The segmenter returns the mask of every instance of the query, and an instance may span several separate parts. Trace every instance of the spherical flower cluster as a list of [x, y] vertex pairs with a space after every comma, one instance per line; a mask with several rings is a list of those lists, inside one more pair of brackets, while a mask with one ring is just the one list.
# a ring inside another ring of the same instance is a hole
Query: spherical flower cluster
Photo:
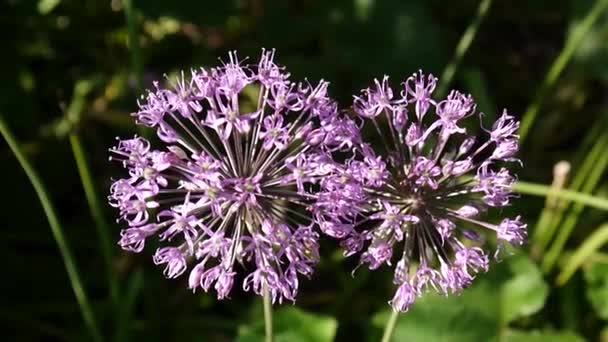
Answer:
[[319, 258], [318, 234], [313, 230], [313, 222], [308, 208], [317, 196], [311, 191], [317, 181], [331, 171], [323, 167], [331, 152], [351, 147], [349, 132], [358, 129], [351, 121], [338, 117], [336, 104], [327, 95], [327, 82], [322, 81], [317, 85], [291, 82], [285, 70], [274, 63], [274, 51], [263, 51], [260, 61], [254, 65], [244, 65], [233, 52], [227, 61], [217, 68], [193, 70], [189, 78], [179, 76], [171, 90], [156, 85], [139, 104], [139, 111], [134, 114], [139, 124], [155, 129], [164, 146], [155, 150], [149, 141], [141, 137], [122, 140], [111, 150], [113, 160], [119, 161], [128, 171], [128, 177], [113, 181], [109, 198], [110, 204], [119, 209], [119, 220], [129, 226], [121, 231], [120, 246], [125, 250], [141, 252], [149, 239], [158, 239], [161, 244], [152, 258], [155, 264], [164, 265], [164, 274], [169, 278], [176, 278], [189, 270], [189, 288], [207, 291], [213, 287], [221, 300], [229, 295], [238, 270], [244, 271], [243, 289], [261, 295], [267, 293], [275, 300], [295, 300], [300, 275], [310, 277]]
[[324, 233], [341, 240], [347, 256], [360, 252], [360, 263], [374, 270], [385, 264], [391, 265], [396, 260], [393, 279], [398, 288], [390, 303], [396, 311], [406, 312], [417, 298], [430, 288], [443, 294], [456, 293], [469, 286], [478, 272], [487, 270], [489, 265], [488, 253], [484, 248], [484, 232], [495, 234], [499, 243], [523, 244], [526, 238], [526, 226], [519, 218], [506, 218], [498, 224], [487, 223], [479, 218], [487, 209], [507, 206], [513, 196], [509, 191], [516, 178], [504, 166], [519, 161], [514, 157], [518, 149], [517, 122], [505, 110], [490, 129], [481, 128], [488, 138], [482, 141], [467, 133], [465, 123], [474, 123], [483, 116], [477, 113], [473, 97], [452, 90], [445, 99], [436, 100], [431, 97], [438, 79], [420, 72], [408, 78], [403, 84], [398, 96], [389, 85], [387, 76], [354, 98], [353, 110], [361, 121], [361, 130], [377, 132], [377, 139], [384, 143], [375, 150], [369, 143], [353, 144], [353, 152], [343, 164], [334, 163], [330, 173], [319, 183], [321, 187], [314, 209], [315, 219]]

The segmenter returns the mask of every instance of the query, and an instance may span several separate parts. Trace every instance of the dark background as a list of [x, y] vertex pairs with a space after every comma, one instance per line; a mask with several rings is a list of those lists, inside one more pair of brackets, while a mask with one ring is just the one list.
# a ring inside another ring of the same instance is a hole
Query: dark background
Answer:
[[[184, 279], [164, 280], [160, 269], [152, 265], [150, 248], [140, 255], [127, 254], [115, 246], [112, 263], [121, 285], [120, 306], [110, 302], [100, 245], [68, 139], [69, 132], [79, 132], [114, 241], [121, 227], [114, 223], [115, 212], [105, 202], [111, 177], [119, 177], [122, 170], [108, 162], [108, 150], [116, 136], [131, 136], [137, 132], [129, 113], [135, 110], [139, 90], [136, 70], [141, 69], [145, 88], [166, 75], [193, 67], [214, 65], [232, 49], [255, 60], [263, 47], [277, 49], [277, 60], [291, 72], [294, 79], [331, 80], [331, 94], [346, 108], [352, 96], [374, 79], [388, 73], [394, 86], [419, 69], [440, 76], [452, 57], [459, 39], [476, 14], [478, 1], [353, 0], [345, 1], [230, 0], [226, 1], [133, 1], [133, 23], [140, 51], [134, 62], [123, 1], [46, 0], [36, 1], [0, 0], [0, 81], [0, 112], [48, 187], [105, 339], [156, 341], [205, 341], [258, 340], [263, 332], [261, 300], [235, 286], [231, 299], [218, 302], [213, 294], [188, 292]], [[606, 251], [596, 251], [564, 286], [554, 284], [565, 259], [607, 219], [605, 212], [587, 208], [578, 219], [557, 267], [544, 274], [539, 268], [544, 256], [532, 253], [528, 247], [495, 267], [462, 296], [443, 299], [432, 296], [419, 301], [412, 311], [400, 317], [395, 340], [422, 341], [557, 340], [570, 341], [607, 339], [608, 275]], [[7, 145], [0, 145], [1, 185], [0, 235], [1, 285], [0, 323], [3, 335], [14, 341], [55, 340], [89, 341], [89, 337], [65, 271], [64, 265], [38, 200], [28, 180]], [[571, 30], [575, 28], [596, 1], [495, 0], [457, 71], [451, 86], [473, 94], [489, 121], [505, 108], [520, 118], [532, 102], [553, 61], [560, 55]], [[571, 161], [574, 176], [599, 136], [607, 130], [608, 16], [604, 13], [588, 32], [545, 99], [520, 154], [526, 168], [518, 170], [520, 180], [551, 184], [553, 164], [561, 160]], [[372, 274], [361, 268], [353, 279], [350, 274], [357, 260], [343, 260], [333, 240], [322, 240], [323, 259], [311, 281], [303, 281], [297, 305], [285, 304], [275, 314], [276, 332], [283, 341], [344, 341], [377, 340], [388, 313], [387, 301], [393, 293], [388, 266]], [[521, 213], [532, 231], [545, 204], [543, 198], [523, 195], [506, 214]], [[605, 176], [589, 191], [605, 199], [608, 188]], [[83, 107], [71, 116], [65, 113], [76, 98]], [[77, 95], [77, 85], [88, 90]], [[608, 144], [599, 150], [608, 154]]]

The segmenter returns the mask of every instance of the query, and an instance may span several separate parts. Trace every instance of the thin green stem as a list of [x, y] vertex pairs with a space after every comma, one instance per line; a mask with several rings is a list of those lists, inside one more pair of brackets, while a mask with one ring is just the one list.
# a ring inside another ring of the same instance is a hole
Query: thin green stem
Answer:
[[71, 133], [69, 138], [79, 174], [91, 214], [94, 221], [101, 247], [101, 250], [105, 265], [108, 279], [108, 284], [111, 298], [114, 304], [118, 306], [119, 298], [119, 288], [118, 279], [113, 269], [113, 245], [110, 237], [111, 235], [109, 226], [105, 220], [102, 207], [99, 201], [99, 197], [94, 185], [93, 179], [79, 135], [75, 133]]
[[274, 342], [273, 332], [272, 311], [272, 304], [270, 295], [268, 291], [267, 285], [263, 284], [263, 306], [264, 310], [265, 332], [265, 342]]
[[454, 55], [449, 63], [444, 70], [440, 79], [441, 81], [437, 93], [439, 97], [443, 97], [445, 93], [452, 81], [458, 67], [465, 54], [471, 45], [483, 20], [487, 13], [492, 3], [492, 0], [482, 0], [479, 5], [476, 15], [467, 28], [461, 38], [456, 48]]
[[13, 152], [30, 181], [39, 199], [51, 228], [52, 233], [58, 246], [74, 293], [84, 320], [93, 340], [98, 341], [103, 340], [97, 325], [92, 309], [81, 280], [75, 260], [73, 257], [67, 241], [65, 237], [54, 208], [44, 185], [36, 172], [21, 150], [20, 146], [5, 123], [3, 118], [0, 115], [0, 132]]
[[392, 338], [397, 321], [400, 313], [396, 310], [392, 310], [391, 316], [389, 318], [385, 327], [382, 338], [381, 342], [389, 342], [393, 339]]
[[594, 5], [579, 25], [574, 30], [567, 40], [562, 50], [551, 66], [535, 96], [534, 100], [530, 105], [523, 116], [519, 132], [520, 136], [520, 143], [523, 144], [536, 118], [540, 108], [545, 98], [565, 68], [576, 50], [600, 15], [608, 6], [608, 0], [597, 0]]
[[570, 190], [562, 189], [553, 189], [549, 186], [540, 184], [519, 181], [514, 184], [514, 190], [523, 194], [544, 197], [550, 195], [554, 197], [571, 201], [587, 206], [608, 211], [608, 199], [595, 196], [588, 194]]

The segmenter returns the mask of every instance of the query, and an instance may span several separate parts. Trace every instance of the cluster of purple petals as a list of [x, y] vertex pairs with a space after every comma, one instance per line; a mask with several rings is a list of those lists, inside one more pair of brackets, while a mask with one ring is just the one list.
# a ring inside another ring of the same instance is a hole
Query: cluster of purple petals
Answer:
[[454, 90], [443, 99], [432, 98], [438, 79], [420, 72], [412, 75], [396, 90], [392, 89], [386, 76], [354, 98], [353, 110], [363, 123], [360, 128], [378, 132], [376, 139], [384, 145], [376, 151], [372, 145], [352, 140], [351, 153], [344, 163], [333, 163], [322, 180], [313, 212], [316, 221], [323, 233], [341, 240], [346, 255], [360, 254], [360, 263], [374, 269], [395, 263], [393, 280], [398, 289], [390, 303], [394, 309], [403, 312], [407, 311], [419, 296], [431, 288], [441, 294], [458, 293], [471, 284], [477, 273], [488, 269], [490, 252], [485, 245], [485, 236], [492, 233], [500, 244], [522, 245], [526, 239], [526, 226], [519, 217], [503, 219], [499, 224], [485, 222], [480, 218], [488, 209], [508, 206], [514, 196], [510, 190], [516, 178], [507, 167], [520, 161], [515, 157], [518, 147], [518, 122], [505, 111], [488, 130], [482, 126], [483, 138], [468, 134], [465, 123], [477, 123], [483, 120], [472, 97]]
[[234, 284], [237, 272], [242, 272], [242, 289], [261, 295], [268, 293], [274, 301], [295, 300], [300, 276], [310, 277], [319, 258], [318, 235], [313, 229], [313, 220], [309, 208], [316, 196], [313, 190], [326, 175], [334, 172], [332, 153], [349, 149], [359, 144], [358, 135], [359, 127], [349, 120], [338, 116], [336, 103], [327, 96], [327, 81], [316, 84], [291, 82], [288, 73], [274, 62], [274, 51], [263, 51], [258, 64], [246, 64], [231, 53], [228, 60], [217, 68], [192, 70], [190, 76], [168, 81], [173, 86], [166, 88], [158, 84], [139, 101], [139, 109], [134, 115], [138, 124], [154, 129], [161, 141], [162, 148], [154, 149], [149, 141], [140, 137], [121, 140], [111, 151], [111, 159], [120, 162], [127, 171], [127, 177], [113, 181], [109, 202], [119, 210], [119, 221], [125, 225], [119, 243], [122, 249], [139, 253], [152, 238], [161, 242], [153, 257], [154, 263], [163, 267], [167, 278], [177, 278], [188, 272], [188, 284], [191, 289], [215, 290], [219, 299], [228, 297]]

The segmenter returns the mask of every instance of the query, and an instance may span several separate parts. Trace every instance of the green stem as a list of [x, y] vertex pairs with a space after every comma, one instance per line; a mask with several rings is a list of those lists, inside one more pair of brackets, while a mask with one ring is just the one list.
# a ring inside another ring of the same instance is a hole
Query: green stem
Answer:
[[381, 342], [390, 342], [392, 338], [399, 314], [399, 311], [393, 309], [390, 317], [385, 327]]
[[39, 199], [51, 228], [52, 233], [58, 246], [74, 293], [80, 308], [81, 313], [91, 336], [96, 341], [101, 341], [103, 340], [97, 325], [92, 309], [85, 291], [75, 262], [52, 203], [42, 182], [35, 170], [22, 152], [19, 145], [6, 125], [3, 118], [0, 115], [0, 132], [13, 152], [30, 181]]
[[99, 240], [100, 240], [101, 250], [105, 265], [108, 279], [108, 284], [111, 298], [114, 304], [118, 306], [119, 298], [119, 290], [118, 279], [113, 269], [113, 246], [110, 236], [110, 229], [104, 217], [102, 207], [99, 201], [99, 197], [95, 188], [91, 173], [82, 144], [79, 134], [71, 133], [69, 137], [70, 142], [82, 184], [92, 217], [93, 217]]
[[551, 66], [535, 96], [534, 100], [530, 105], [523, 116], [519, 132], [520, 136], [520, 143], [523, 144], [537, 116], [539, 110], [546, 96], [559, 77], [576, 50], [588, 32], [604, 10], [608, 7], [608, 0], [597, 0], [594, 5], [582, 21], [574, 30], [567, 40], [564, 47]]
[[272, 311], [272, 305], [271, 298], [266, 285], [264, 283], [263, 288], [263, 304], [264, 310], [265, 332], [265, 342], [274, 342], [273, 332]]
[[552, 189], [550, 186], [526, 182], [519, 181], [514, 184], [514, 190], [523, 194], [545, 197], [549, 195], [554, 197], [571, 201], [595, 208], [608, 211], [608, 199], [598, 197], [588, 194], [570, 190], [562, 189]]
[[437, 93], [439, 97], [443, 97], [445, 93], [452, 81], [456, 71], [462, 59], [472, 43], [483, 19], [486, 15], [491, 5], [492, 0], [482, 0], [479, 5], [476, 16], [466, 29], [459, 42], [456, 48], [454, 55], [449, 63], [444, 70], [440, 79], [441, 81]]

